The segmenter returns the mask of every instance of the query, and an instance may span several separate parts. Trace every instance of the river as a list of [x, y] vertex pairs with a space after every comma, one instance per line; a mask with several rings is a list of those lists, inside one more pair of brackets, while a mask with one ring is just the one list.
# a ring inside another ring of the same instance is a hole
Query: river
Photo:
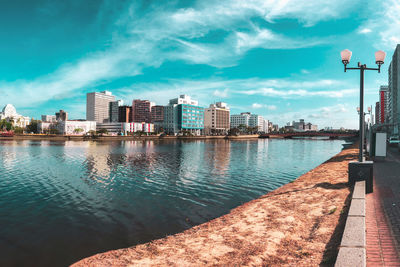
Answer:
[[267, 193], [295, 179], [341, 151], [343, 140], [302, 140], [257, 139], [231, 141], [227, 140], [185, 141], [181, 140], [97, 142], [73, 141], [60, 142], [48, 141], [0, 141], [0, 266], [65, 266], [87, 256], [113, 249], [127, 247], [179, 232], [227, 213], [233, 208]]

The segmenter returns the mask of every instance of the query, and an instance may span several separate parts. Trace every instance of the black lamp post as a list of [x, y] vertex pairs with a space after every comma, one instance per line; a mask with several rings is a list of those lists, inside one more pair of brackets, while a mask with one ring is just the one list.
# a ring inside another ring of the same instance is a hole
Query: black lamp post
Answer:
[[379, 74], [382, 63], [383, 65], [386, 54], [385, 52], [380, 50], [375, 53], [375, 61], [379, 68], [367, 68], [366, 64], [362, 64], [358, 61], [358, 67], [348, 68], [347, 65], [350, 61], [352, 54], [351, 50], [346, 49], [341, 52], [341, 58], [344, 65], [344, 73], [348, 70], [360, 70], [360, 110], [359, 115], [360, 113], [359, 126], [360, 137], [359, 154], [359, 162], [364, 162], [363, 155], [364, 132], [364, 70], [376, 70]]

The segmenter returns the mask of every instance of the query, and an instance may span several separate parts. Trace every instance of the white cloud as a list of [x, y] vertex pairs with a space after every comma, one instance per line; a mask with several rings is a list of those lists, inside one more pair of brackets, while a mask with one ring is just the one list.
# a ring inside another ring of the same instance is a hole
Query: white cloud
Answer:
[[304, 108], [300, 110], [293, 112], [286, 112], [282, 114], [277, 115], [273, 115], [267, 118], [276, 123], [277, 123], [281, 126], [294, 120], [297, 121], [302, 118], [306, 119], [307, 122], [318, 125], [319, 129], [326, 127], [330, 127], [337, 128], [344, 127], [349, 129], [353, 129], [357, 128], [358, 116], [356, 112], [352, 112], [352, 109], [346, 104], [337, 104], [337, 105], [315, 108]]
[[266, 109], [270, 111], [276, 110], [277, 108], [278, 107], [274, 105], [270, 105], [255, 103], [253, 103], [252, 106], [253, 109], [260, 109], [262, 108]]
[[[61, 67], [53, 73], [31, 80], [21, 80], [13, 82], [0, 82], [0, 91], [8, 101], [21, 106], [35, 105], [61, 95], [65, 95], [85, 89], [94, 87], [120, 77], [126, 77], [141, 74], [143, 69], [147, 67], [159, 67], [163, 62], [168, 61], [184, 60], [191, 64], [206, 64], [220, 68], [235, 65], [244, 53], [250, 49], [258, 47], [268, 49], [289, 48], [293, 49], [317, 45], [322, 42], [311, 39], [294, 39], [253, 24], [253, 20], [259, 19], [274, 23], [280, 19], [295, 19], [304, 26], [310, 26], [329, 19], [341, 18], [351, 10], [358, 1], [346, 2], [342, 0], [333, 1], [327, 0], [313, 0], [309, 1], [293, 0], [242, 0], [232, 1], [200, 1], [191, 8], [176, 9], [170, 8], [155, 8], [147, 10], [145, 16], [139, 16], [136, 7], [136, 3], [131, 4], [114, 24], [115, 29], [109, 49], [104, 51], [89, 54], [80, 60]], [[226, 32], [226, 37], [214, 44], [197, 41], [215, 29]], [[267, 95], [270, 93], [261, 88], [273, 86], [273, 79], [267, 82], [271, 86], [250, 85], [245, 81], [236, 80], [232, 82], [218, 83], [223, 86], [232, 83], [244, 83], [247, 89], [256, 91], [261, 89], [261, 94]], [[317, 95], [326, 96], [329, 93], [310, 93], [303, 89], [289, 90], [291, 96]], [[270, 95], [285, 96], [274, 88]], [[224, 98], [227, 93], [222, 92], [220, 96]], [[335, 96], [339, 96], [347, 92], [339, 93]], [[101, 10], [102, 16], [107, 13]]]
[[[393, 50], [400, 41], [400, 16], [399, 18], [400, 10], [400, 2], [397, 0], [387, 0], [385, 1], [381, 1], [371, 2], [370, 9], [370, 16], [368, 20], [361, 26], [358, 32], [362, 34], [366, 34], [372, 32], [377, 33], [377, 35], [371, 35], [372, 40], [376, 49]], [[381, 38], [377, 38], [378, 35]]]
[[259, 109], [257, 108], [261, 108], [264, 106], [262, 104], [254, 103], [252, 104], [252, 108]]
[[308, 74], [311, 72], [305, 69], [302, 69], [301, 72], [303, 74]]
[[372, 30], [368, 28], [363, 28], [359, 30], [359, 33], [362, 34], [367, 34], [372, 32]]
[[337, 89], [339, 88], [343, 88], [344, 82], [333, 80], [300, 81], [286, 80], [288, 79], [274, 80], [267, 80], [252, 80], [252, 84], [247, 90], [243, 90], [236, 92], [239, 93], [249, 95], [259, 95], [282, 98], [288, 98], [309, 97], [318, 96], [332, 98], [341, 98], [345, 96], [352, 95], [358, 90], [354, 89]]
[[228, 97], [228, 93], [229, 89], [227, 88], [221, 91], [219, 90], [218, 89], [213, 92], [213, 95], [217, 97], [225, 98]]

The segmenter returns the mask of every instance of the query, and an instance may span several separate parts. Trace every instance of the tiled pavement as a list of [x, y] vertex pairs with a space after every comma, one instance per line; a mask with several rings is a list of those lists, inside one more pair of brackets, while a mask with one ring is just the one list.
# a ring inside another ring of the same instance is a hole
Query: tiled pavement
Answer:
[[366, 238], [367, 266], [400, 266], [400, 175], [400, 152], [391, 148], [388, 152], [388, 157], [383, 161], [378, 161], [374, 163], [374, 192], [366, 195], [366, 227], [367, 233]]

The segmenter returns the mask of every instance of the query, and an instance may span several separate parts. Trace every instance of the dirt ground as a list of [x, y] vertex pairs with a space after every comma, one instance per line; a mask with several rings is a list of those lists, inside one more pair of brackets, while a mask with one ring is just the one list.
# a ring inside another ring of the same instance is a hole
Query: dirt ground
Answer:
[[181, 233], [147, 243], [128, 248], [115, 250], [95, 255], [77, 262], [72, 266], [224, 266], [332, 266], [335, 262], [347, 214], [350, 197], [350, 189], [347, 184], [347, 177], [348, 161], [356, 160], [358, 151], [355, 147], [343, 151], [334, 157], [290, 183], [257, 199], [244, 204], [234, 209], [228, 214], [192, 228]]

